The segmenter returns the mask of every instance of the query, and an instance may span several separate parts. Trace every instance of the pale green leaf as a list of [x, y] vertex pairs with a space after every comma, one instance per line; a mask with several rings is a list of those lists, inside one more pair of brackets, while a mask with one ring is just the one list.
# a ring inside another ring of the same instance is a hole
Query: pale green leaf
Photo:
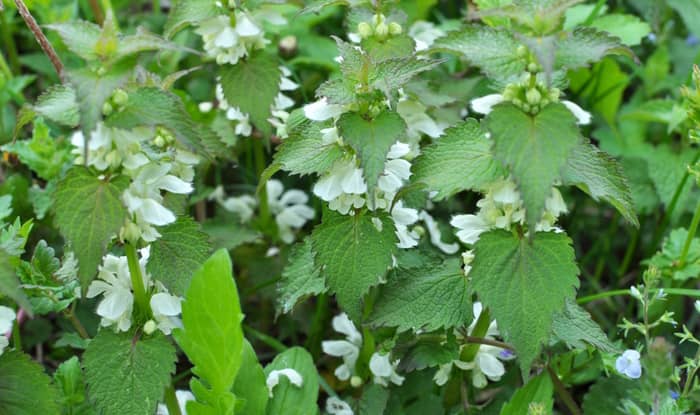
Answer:
[[117, 60], [128, 56], [148, 51], [165, 51], [169, 50], [192, 51], [174, 43], [168, 41], [157, 35], [150, 33], [141, 27], [138, 27], [136, 33], [132, 35], [121, 36], [118, 41], [118, 45], [113, 58]]
[[384, 415], [389, 398], [389, 390], [376, 383], [363, 388], [363, 392], [358, 404], [358, 413], [365, 415]]
[[418, 59], [416, 57], [410, 56], [411, 57], [395, 58], [384, 60], [375, 64], [369, 74], [369, 82], [375, 88], [381, 90], [384, 94], [388, 96], [403, 86], [415, 76], [422, 72], [430, 70], [445, 61], [442, 60]]
[[377, 62], [390, 59], [406, 57], [411, 55], [415, 49], [415, 41], [409, 35], [401, 34], [403, 35], [393, 36], [381, 40], [374, 36], [369, 38], [363, 39], [361, 43], [362, 49], [366, 51], [368, 56], [375, 62]]
[[688, 235], [688, 231], [683, 228], [677, 228], [672, 230], [668, 236], [664, 240], [660, 251], [656, 252], [650, 259], [643, 261], [644, 264], [656, 267], [664, 276], [680, 281], [686, 281], [697, 278], [700, 274], [700, 238], [694, 237], [690, 242], [685, 258], [684, 263], [680, 261]]
[[214, 1], [208, 0], [173, 0], [169, 16], [164, 28], [164, 35], [169, 38], [182, 29], [189, 25], [195, 24], [205, 19], [216, 16], [220, 13]]
[[623, 410], [622, 401], [626, 399], [638, 400], [640, 395], [640, 381], [620, 376], [612, 376], [610, 377], [600, 377], [589, 389], [583, 399], [583, 410], [585, 415], [594, 415], [598, 414], [613, 415], [629, 415], [629, 412]]
[[439, 265], [410, 269], [398, 268], [389, 273], [387, 284], [383, 285], [369, 321], [371, 325], [396, 327], [399, 332], [410, 330], [432, 331], [437, 329], [458, 327], [467, 323], [471, 316], [471, 291], [461, 266], [461, 259], [451, 258]]
[[56, 223], [61, 233], [70, 243], [79, 263], [79, 273], [82, 287], [86, 288], [92, 280], [112, 238], [117, 235], [126, 218], [126, 211], [121, 200], [121, 193], [128, 183], [128, 177], [120, 176], [113, 180], [99, 178], [86, 168], [79, 166], [74, 166], [58, 184], [55, 196], [55, 217]]
[[647, 36], [651, 31], [650, 25], [642, 20], [637, 16], [625, 14], [609, 14], [597, 18], [592, 22], [591, 26], [617, 37], [625, 44], [629, 46], [635, 46], [640, 44], [643, 38]]
[[312, 295], [318, 295], [326, 290], [325, 281], [318, 266], [314, 263], [314, 255], [310, 238], [306, 238], [303, 242], [294, 246], [289, 256], [288, 262], [284, 269], [280, 280], [277, 286], [278, 297], [276, 302], [277, 308], [277, 314], [282, 314], [289, 313], [297, 303]]
[[49, 376], [44, 373], [44, 368], [32, 360], [30, 356], [18, 351], [6, 351], [0, 357], [0, 413], [11, 415], [56, 415], [60, 413], [58, 406], [58, 396]]
[[526, 218], [530, 229], [534, 229], [542, 214], [546, 199], [550, 196], [554, 182], [560, 178], [560, 172], [573, 148], [582, 141], [575, 117], [562, 103], [549, 104], [534, 117], [511, 104], [499, 104], [487, 117], [486, 124], [494, 142], [494, 154], [496, 159], [508, 166], [518, 186], [526, 211]]
[[632, 224], [638, 227], [639, 223], [635, 213], [632, 195], [622, 168], [615, 159], [588, 143], [581, 143], [573, 148], [562, 171], [562, 183], [566, 185], [576, 185], [596, 200], [604, 200], [612, 205]]
[[174, 295], [183, 296], [193, 275], [207, 259], [211, 251], [208, 235], [202, 231], [200, 225], [188, 216], [181, 216], [173, 223], [160, 228], [161, 237], [152, 244], [147, 269], [153, 278], [162, 283]]
[[5, 218], [9, 217], [12, 213], [12, 195], [8, 194], [0, 196], [0, 222], [4, 221]]
[[293, 385], [285, 375], [280, 376], [279, 383], [272, 390], [273, 396], [268, 402], [266, 414], [271, 415], [314, 415], [318, 413], [317, 401], [319, 388], [318, 373], [311, 355], [304, 349], [300, 347], [293, 347], [281, 353], [269, 364], [264, 368], [266, 377], [274, 370], [292, 369], [301, 375], [303, 383], [301, 387]]
[[33, 108], [37, 113], [55, 122], [71, 127], [76, 127], [79, 122], [79, 110], [75, 90], [68, 85], [58, 84], [50, 87], [41, 94], [34, 105]]
[[475, 256], [469, 276], [480, 299], [491, 311], [492, 315], [498, 323], [500, 331], [506, 341], [515, 347], [523, 373], [527, 373], [532, 362], [539, 354], [542, 344], [548, 340], [551, 332], [554, 313], [563, 309], [566, 298], [574, 298], [579, 282], [577, 276], [579, 271], [576, 265], [571, 241], [564, 233], [536, 233], [531, 239], [516, 236], [509, 232], [497, 230], [482, 234], [474, 248]]
[[374, 225], [372, 213], [364, 211], [352, 215], [343, 215], [326, 209], [323, 215], [323, 223], [314, 229], [312, 236], [313, 248], [317, 255], [318, 265], [325, 266], [324, 273], [329, 287], [346, 313], [353, 318], [358, 318], [364, 294], [372, 287], [380, 283], [392, 261], [392, 254], [397, 250], [396, 245], [398, 241], [395, 235], [393, 222], [387, 214], [379, 213], [375, 217], [381, 226]]
[[339, 133], [350, 146], [355, 150], [358, 155], [369, 193], [373, 194], [380, 176], [385, 168], [386, 157], [392, 145], [405, 136], [406, 128], [405, 122], [397, 113], [384, 111], [373, 119], [367, 120], [358, 113], [344, 113], [337, 122]]
[[114, 414], [152, 415], [155, 411], [158, 402], [162, 400], [164, 388], [170, 384], [171, 375], [175, 372], [176, 350], [168, 338], [158, 332], [152, 336], [130, 332], [115, 333], [110, 330], [101, 330], [89, 344], [83, 356], [83, 362], [90, 399], [103, 413]]
[[509, 401], [502, 409], [500, 415], [519, 415], [542, 414], [551, 414], [553, 405], [553, 383], [546, 369], [543, 373], [532, 379], [524, 386], [516, 391]]
[[486, 138], [485, 133], [475, 119], [469, 119], [445, 131], [444, 135], [431, 145], [423, 149], [422, 154], [413, 163], [413, 181], [426, 183], [429, 190], [437, 192], [435, 199], [440, 200], [464, 190], [481, 190], [487, 185], [505, 176], [504, 170], [494, 158], [491, 149], [492, 141]]
[[356, 83], [345, 78], [334, 78], [322, 83], [316, 90], [315, 95], [318, 97], [326, 97], [328, 104], [337, 104], [341, 105], [352, 104], [357, 100], [355, 88]]
[[176, 330], [173, 334], [177, 342], [194, 365], [193, 372], [197, 377], [191, 381], [190, 385], [197, 399], [197, 403], [189, 403], [188, 407], [198, 408], [204, 413], [226, 413], [234, 405], [234, 398], [231, 389], [241, 364], [241, 356], [243, 345], [243, 334], [241, 324], [243, 317], [240, 307], [236, 285], [233, 276], [232, 265], [227, 251], [219, 250], [212, 255], [194, 275], [187, 290], [182, 307], [182, 320], [184, 328]]
[[12, 142], [0, 147], [1, 150], [10, 152], [16, 154], [20, 161], [34, 171], [38, 176], [47, 181], [58, 177], [61, 172], [72, 159], [70, 153], [71, 147], [64, 143], [59, 147], [55, 138], [50, 135], [49, 128], [40, 117], [34, 121], [32, 140], [19, 140]]
[[259, 362], [254, 350], [248, 341], [244, 339], [241, 359], [242, 361], [240, 370], [236, 377], [232, 392], [236, 395], [237, 401], [235, 415], [257, 415], [264, 414], [269, 400], [265, 374], [262, 367]]
[[279, 92], [279, 86], [281, 74], [276, 58], [264, 53], [257, 53], [245, 60], [239, 62], [235, 65], [225, 65], [220, 68], [221, 83], [224, 95], [230, 105], [238, 108], [244, 113], [249, 114], [250, 120], [256, 127], [267, 135], [271, 134], [271, 126], [267, 120], [271, 113], [271, 106]]
[[97, 44], [100, 38], [102, 31], [101, 27], [93, 23], [86, 21], [81, 20], [73, 22], [51, 24], [46, 26], [49, 29], [56, 31], [70, 51], [86, 60], [95, 60], [99, 58], [97, 51]]
[[564, 34], [557, 40], [556, 57], [555, 64], [557, 68], [574, 69], [587, 66], [591, 63], [599, 61], [606, 55], [623, 55], [636, 60], [634, 53], [626, 46], [622, 44], [620, 38], [608, 34], [589, 27], [579, 27], [572, 32]]
[[91, 407], [86, 395], [86, 387], [80, 361], [76, 355], [60, 364], [54, 374], [54, 381], [61, 395], [61, 403], [65, 413], [79, 415], [90, 415], [97, 414], [95, 408]]
[[554, 339], [565, 342], [569, 348], [585, 349], [588, 343], [603, 352], [612, 353], [619, 353], [619, 348], [609, 341], [606, 334], [602, 330], [597, 323], [593, 321], [590, 315], [572, 299], [567, 299], [565, 303], [564, 309], [559, 312], [555, 313], [553, 321], [553, 329]]

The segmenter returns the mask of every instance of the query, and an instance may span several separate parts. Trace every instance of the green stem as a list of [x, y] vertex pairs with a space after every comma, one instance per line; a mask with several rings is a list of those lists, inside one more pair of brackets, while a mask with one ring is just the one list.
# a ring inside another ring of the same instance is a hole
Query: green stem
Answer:
[[279, 353], [284, 352], [288, 347], [276, 339], [253, 328], [247, 325], [243, 325], [244, 331], [252, 337], [260, 341], [274, 350]]
[[10, 66], [14, 74], [20, 74], [20, 64], [16, 45], [11, 32], [13, 26], [7, 20], [5, 11], [0, 14], [0, 34], [2, 37], [3, 43], [8, 56]]
[[160, 15], [161, 13], [161, 7], [160, 0], [153, 0], [153, 6], [152, 4], [153, 11], [155, 15]]
[[131, 243], [126, 243], [124, 246], [127, 258], [133, 291], [134, 291], [135, 302], [139, 311], [145, 315], [150, 316], [151, 312], [149, 303], [149, 299], [143, 283], [143, 278], [136, 248]]
[[[490, 323], [490, 314], [488, 309], [484, 308], [480, 314], [474, 328], [470, 334], [469, 338], [473, 340], [479, 338], [484, 338], [487, 334]], [[480, 343], [472, 342], [462, 349], [460, 356], [460, 360], [466, 362], [470, 362], [474, 360], [481, 345]]]
[[[260, 178], [266, 166], [266, 163], [264, 151], [264, 144], [262, 139], [252, 137], [253, 143], [254, 161], [257, 177]], [[266, 186], [261, 186], [259, 191], [260, 209], [260, 219], [264, 226], [268, 226], [270, 215]]]
[[622, 263], [618, 269], [618, 277], [621, 278], [625, 275], [630, 265], [636, 249], [639, 239], [640, 234], [639, 229], [635, 229], [631, 240], [627, 247]]
[[[577, 304], [585, 304], [597, 300], [615, 296], [631, 295], [629, 289], [621, 289], [617, 290], [613, 290], [583, 297], [577, 299]], [[696, 289], [672, 288], [663, 288], [664, 293], [668, 295], [687, 296], [689, 297], [700, 298], [700, 290]], [[661, 289], [651, 289], [650, 292], [657, 292]]]
[[[686, 378], [686, 381], [683, 388], [682, 396], [685, 397], [690, 393], [693, 382], [699, 368], [695, 367], [688, 375]], [[700, 357], [700, 348], [699, 346], [697, 352], [696, 350], [695, 360], [697, 361]]]
[[582, 412], [569, 392], [566, 387], [561, 381], [558, 376], [550, 366], [547, 366], [547, 370], [553, 383], [555, 390], [571, 414], [576, 415], [581, 415]]
[[21, 351], [22, 349], [22, 345], [20, 329], [19, 323], [18, 319], [16, 319], [13, 324], [12, 335], [13, 345], [16, 350]]
[[[66, 313], [66, 316], [78, 333], [82, 339], [88, 339], [89, 335], [87, 331], [75, 314], [74, 309], [76, 307], [72, 306]], [[76, 305], [75, 301], [73, 304]]]
[[171, 385], [165, 389], [164, 398], [165, 404], [167, 408], [169, 415], [182, 415], [180, 410], [175, 391], [174, 387]]
[[694, 213], [688, 233], [680, 256], [679, 261], [678, 267], [683, 269], [692, 241], [696, 234], [698, 226], [700, 223], [700, 203], [699, 201]]

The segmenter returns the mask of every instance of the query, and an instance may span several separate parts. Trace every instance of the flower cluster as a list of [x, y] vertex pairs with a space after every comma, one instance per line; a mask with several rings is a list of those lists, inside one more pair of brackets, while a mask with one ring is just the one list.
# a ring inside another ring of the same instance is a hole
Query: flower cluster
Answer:
[[[356, 375], [355, 368], [363, 343], [363, 339], [362, 335], [344, 312], [332, 319], [332, 325], [334, 330], [346, 336], [346, 340], [330, 340], [322, 342], [322, 348], [325, 353], [333, 356], [342, 358], [343, 363], [337, 367], [334, 373], [338, 379], [345, 381], [349, 380], [354, 387], [358, 387], [362, 384], [362, 380]], [[374, 377], [373, 382], [383, 386], [387, 386], [391, 383], [401, 385], [405, 379], [395, 371], [400, 361], [396, 360], [392, 362], [388, 353], [375, 351], [370, 358], [369, 365], [370, 371]]]
[[375, 37], [379, 39], [384, 39], [391, 35], [400, 35], [403, 31], [402, 26], [397, 22], [389, 22], [384, 14], [378, 13], [373, 16], [370, 22], [360, 22], [357, 27], [357, 33], [361, 39], [367, 39], [365, 38]]
[[[134, 297], [132, 283], [127, 257], [119, 257], [109, 254], [104, 257], [97, 276], [88, 289], [87, 298], [94, 298], [102, 294], [102, 299], [98, 305], [96, 312], [101, 318], [101, 327], [112, 327], [117, 331], [128, 331], [131, 327], [134, 302]], [[174, 328], [182, 326], [179, 317], [181, 310], [181, 298], [168, 293], [167, 289], [160, 283], [151, 279], [145, 268], [149, 255], [149, 248], [141, 249], [141, 258], [139, 262], [144, 287], [154, 293], [150, 298], [150, 305], [153, 315], [153, 319], [145, 324], [144, 331], [149, 334], [157, 329], [161, 330], [164, 334], [170, 334]]]

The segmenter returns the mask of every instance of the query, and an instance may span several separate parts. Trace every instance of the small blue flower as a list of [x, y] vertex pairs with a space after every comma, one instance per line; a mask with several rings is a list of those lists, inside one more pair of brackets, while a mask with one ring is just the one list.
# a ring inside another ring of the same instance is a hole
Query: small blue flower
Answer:
[[700, 39], [697, 37], [691, 34], [686, 39], [686, 41], [685, 41], [688, 46], [695, 46], [699, 44], [700, 43]]
[[670, 396], [674, 401], [677, 400], [680, 396], [680, 395], [677, 391], [671, 390], [670, 392]]
[[642, 370], [640, 362], [640, 355], [638, 351], [633, 349], [627, 349], [621, 356], [617, 358], [615, 365], [616, 369], [619, 373], [623, 374], [632, 379], [637, 379], [641, 376]]
[[499, 352], [499, 357], [502, 359], [507, 360], [515, 357], [515, 355], [512, 351], [507, 349], [504, 349]]

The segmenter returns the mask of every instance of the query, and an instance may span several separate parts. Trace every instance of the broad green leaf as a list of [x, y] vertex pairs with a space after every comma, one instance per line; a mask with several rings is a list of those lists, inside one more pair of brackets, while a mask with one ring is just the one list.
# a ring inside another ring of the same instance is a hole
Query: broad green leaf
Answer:
[[563, 310], [555, 313], [553, 321], [553, 329], [554, 339], [565, 342], [569, 348], [585, 349], [588, 343], [603, 352], [612, 353], [619, 353], [619, 348], [612, 344], [597, 323], [593, 321], [590, 315], [572, 299], [567, 299]]
[[254, 350], [248, 341], [244, 339], [241, 359], [242, 361], [240, 371], [236, 377], [232, 392], [236, 395], [237, 401], [235, 415], [257, 415], [264, 414], [269, 399], [265, 373], [259, 362]]
[[684, 185], [680, 188], [683, 179], [687, 174], [687, 166], [690, 165], [695, 154], [691, 152], [686, 151], [679, 153], [674, 152], [669, 146], [656, 146], [653, 150], [645, 154], [647, 161], [651, 180], [662, 203], [668, 208], [672, 202], [679, 186], [681, 191], [678, 197], [676, 207], [671, 215], [672, 223], [676, 223], [686, 211], [690, 211], [693, 207], [692, 198], [692, 191], [694, 187], [693, 180], [686, 180]]
[[324, 273], [329, 287], [346, 313], [354, 319], [359, 319], [364, 294], [373, 286], [379, 284], [392, 262], [392, 254], [397, 251], [396, 244], [398, 240], [394, 232], [393, 222], [387, 214], [380, 213], [373, 217], [371, 212], [362, 211], [352, 216], [340, 214], [326, 209], [323, 215], [323, 222], [315, 228], [311, 236], [314, 250], [317, 254], [318, 265], [325, 266]]
[[39, 114], [51, 120], [66, 126], [75, 127], [79, 124], [79, 110], [75, 90], [68, 85], [57, 84], [50, 87], [41, 94], [32, 108]]
[[635, 46], [640, 44], [643, 38], [647, 36], [651, 31], [650, 25], [636, 16], [627, 14], [609, 14], [597, 18], [592, 22], [591, 26], [620, 38], [621, 42], [629, 46]]
[[16, 154], [22, 163], [34, 171], [38, 176], [47, 181], [56, 178], [61, 172], [65, 166], [73, 158], [70, 154], [70, 147], [64, 144], [59, 147], [55, 138], [51, 137], [48, 126], [40, 118], [35, 121], [32, 138], [31, 140], [20, 140], [4, 145], [0, 149]]
[[482, 234], [474, 247], [475, 257], [469, 275], [479, 297], [498, 322], [500, 331], [506, 341], [514, 345], [520, 361], [521, 369], [526, 376], [532, 362], [539, 354], [542, 344], [548, 340], [552, 329], [553, 314], [563, 309], [567, 298], [574, 298], [579, 282], [577, 276], [579, 271], [576, 265], [571, 240], [563, 233], [536, 233], [531, 239], [516, 236], [511, 233], [499, 230]]
[[522, 73], [528, 64], [527, 56], [520, 56], [517, 51], [520, 44], [510, 32], [481, 25], [470, 24], [457, 31], [449, 32], [447, 36], [437, 39], [433, 45], [433, 49], [449, 51], [460, 54], [473, 65], [479, 67], [485, 75], [491, 78], [504, 79]]
[[389, 273], [387, 284], [382, 286], [378, 299], [376, 300], [372, 316], [369, 321], [371, 325], [396, 327], [399, 332], [410, 330], [432, 331], [441, 328], [451, 328], [461, 326], [468, 322], [471, 316], [471, 291], [461, 266], [461, 259], [451, 258], [438, 266], [426, 266], [409, 270], [398, 268]]
[[97, 414], [95, 409], [91, 407], [86, 395], [86, 387], [80, 361], [76, 355], [60, 364], [54, 374], [54, 382], [59, 389], [61, 406], [64, 408], [64, 413], [79, 415], [88, 415]]
[[102, 31], [101, 27], [93, 23], [81, 20], [73, 22], [65, 23], [59, 23], [47, 25], [49, 29], [56, 31], [70, 51], [86, 60], [95, 60], [99, 58], [96, 50]]
[[615, 415], [627, 415], [630, 413], [623, 409], [622, 401], [626, 399], [637, 401], [640, 393], [640, 381], [619, 376], [612, 376], [610, 377], [600, 377], [589, 389], [583, 399], [583, 411], [585, 415], [594, 415], [598, 414]]
[[15, 267], [12, 263], [11, 256], [2, 249], [0, 249], [0, 293], [9, 297], [15, 301], [19, 305], [32, 313], [32, 307], [26, 295], [20, 286], [20, 282], [16, 274]]
[[129, 332], [116, 333], [106, 329], [100, 331], [96, 337], [90, 342], [83, 356], [83, 362], [90, 399], [102, 413], [113, 414], [153, 415], [158, 402], [162, 400], [164, 388], [170, 384], [171, 375], [175, 372], [176, 350], [168, 338], [158, 332], [151, 336]]
[[407, 57], [412, 54], [415, 49], [415, 41], [409, 35], [401, 35], [397, 36], [393, 36], [380, 40], [376, 37], [372, 37], [362, 40], [361, 44], [362, 48], [373, 61], [377, 62], [390, 59]]
[[186, 293], [182, 308], [183, 329], [177, 329], [172, 335], [194, 365], [193, 372], [197, 377], [191, 380], [190, 385], [198, 401], [188, 403], [188, 412], [192, 408], [200, 413], [229, 413], [235, 403], [231, 389], [241, 364], [241, 356], [243, 345], [243, 334], [241, 324], [243, 317], [240, 307], [236, 285], [233, 278], [232, 265], [227, 251], [219, 250], [212, 255], [195, 274]]
[[350, 146], [357, 152], [367, 185], [369, 193], [373, 194], [380, 176], [385, 168], [386, 157], [392, 145], [404, 137], [406, 130], [405, 122], [397, 113], [384, 111], [373, 119], [367, 120], [358, 113], [344, 113], [337, 122], [339, 133]]
[[223, 151], [223, 146], [216, 134], [206, 126], [195, 122], [185, 108], [180, 98], [173, 93], [154, 87], [147, 87], [128, 92], [128, 101], [122, 110], [108, 118], [107, 125], [121, 128], [130, 129], [141, 125], [158, 126], [163, 126], [169, 129], [183, 146], [202, 155], [216, 155]]
[[345, 78], [344, 77], [331, 79], [321, 84], [316, 90], [315, 95], [318, 97], [326, 97], [328, 104], [337, 104], [341, 105], [352, 104], [357, 100], [355, 88], [356, 83]]
[[665, 276], [680, 281], [685, 281], [697, 278], [700, 274], [700, 238], [694, 237], [691, 241], [685, 259], [685, 263], [681, 265], [680, 260], [686, 240], [688, 236], [688, 231], [682, 227], [671, 231], [667, 238], [664, 241], [661, 250], [657, 252], [649, 259], [643, 262], [647, 265], [655, 266]]
[[59, 183], [55, 195], [55, 220], [61, 233], [71, 245], [79, 262], [79, 273], [82, 286], [85, 290], [94, 277], [99, 263], [106, 252], [108, 243], [118, 233], [126, 218], [126, 211], [121, 200], [121, 193], [128, 184], [128, 178], [124, 176], [117, 177], [113, 180], [98, 178], [86, 168], [75, 165]]
[[258, 231], [246, 225], [240, 224], [239, 218], [232, 215], [227, 215], [202, 222], [202, 229], [208, 236], [213, 249], [225, 248], [230, 250], [242, 245], [255, 242], [261, 240], [262, 234]]
[[279, 283], [277, 287], [278, 295], [277, 302], [277, 315], [282, 314], [289, 313], [297, 303], [312, 295], [318, 295], [326, 290], [325, 282], [320, 269], [314, 262], [314, 255], [310, 238], [306, 238], [303, 242], [294, 246], [289, 256], [288, 262], [284, 269]]
[[378, 384], [372, 384], [362, 389], [364, 390], [358, 404], [358, 413], [365, 415], [383, 415], [385, 412], [389, 397], [389, 390], [386, 388]]
[[631, 224], [638, 227], [639, 223], [635, 213], [632, 195], [622, 168], [615, 159], [588, 143], [581, 143], [574, 147], [562, 171], [562, 183], [566, 185], [576, 185], [596, 200], [605, 200], [615, 207]]
[[526, 218], [530, 229], [534, 229], [543, 212], [545, 201], [550, 195], [554, 182], [560, 178], [560, 172], [573, 148], [582, 141], [575, 117], [563, 104], [555, 103], [547, 106], [533, 117], [511, 104], [500, 104], [486, 117], [486, 125], [494, 141], [494, 157], [509, 168], [518, 186], [526, 211]]
[[38, 414], [59, 415], [58, 396], [49, 376], [44, 373], [44, 368], [32, 360], [30, 356], [18, 351], [5, 351], [0, 357], [0, 413], [11, 415], [34, 415]]
[[208, 235], [202, 231], [200, 225], [188, 216], [181, 216], [173, 223], [160, 228], [161, 237], [152, 244], [147, 269], [151, 276], [165, 285], [173, 295], [183, 296], [193, 275], [207, 259], [211, 251]]
[[414, 181], [426, 183], [429, 190], [437, 192], [435, 200], [441, 200], [461, 191], [466, 190], [481, 190], [487, 185], [505, 176], [504, 170], [494, 158], [491, 150], [492, 142], [488, 139], [477, 121], [473, 119], [469, 119], [445, 131], [444, 135], [431, 145], [423, 149], [423, 153], [413, 162]]
[[553, 383], [546, 369], [543, 373], [532, 379], [524, 386], [516, 391], [509, 401], [502, 409], [500, 415], [519, 415], [542, 414], [551, 414], [553, 403]]
[[0, 222], [4, 221], [5, 218], [9, 217], [12, 213], [12, 195], [8, 194], [0, 196]]
[[403, 86], [415, 76], [420, 73], [431, 69], [445, 61], [441, 60], [418, 59], [415, 57], [411, 56], [409, 57], [388, 59], [377, 63], [373, 66], [369, 76], [369, 82], [373, 87], [382, 91], [387, 96]]
[[234, 65], [225, 65], [220, 68], [221, 83], [224, 95], [229, 104], [234, 107], [238, 107], [243, 113], [249, 114], [251, 122], [266, 135], [271, 134], [271, 126], [267, 120], [271, 113], [271, 108], [278, 93], [281, 74], [276, 58], [267, 54], [260, 52]]
[[168, 41], [157, 35], [150, 33], [141, 27], [138, 27], [134, 35], [119, 36], [117, 48], [112, 58], [116, 60], [121, 59], [125, 57], [143, 52], [150, 51], [183, 50], [191, 51], [177, 44]]
[[405, 353], [401, 359], [399, 367], [401, 370], [406, 372], [419, 371], [430, 367], [434, 367], [452, 362], [459, 354], [460, 347], [455, 340], [454, 336], [447, 336], [447, 337], [427, 335], [428, 336], [418, 336], [411, 348]]
[[301, 387], [293, 385], [285, 375], [280, 376], [278, 385], [273, 388], [272, 392], [273, 396], [269, 400], [266, 413], [270, 415], [314, 415], [318, 413], [317, 401], [319, 388], [318, 375], [313, 359], [307, 351], [300, 347], [293, 347], [281, 353], [269, 364], [264, 369], [266, 378], [274, 370], [280, 370], [288, 368], [294, 369], [303, 378]]
[[337, 143], [323, 144], [321, 130], [323, 125], [311, 121], [305, 118], [302, 112], [296, 111], [291, 114], [289, 120], [289, 135], [278, 148], [274, 156], [274, 161], [281, 165], [282, 169], [292, 174], [303, 175], [314, 173], [320, 174], [329, 171], [335, 162], [343, 157], [343, 150]]
[[214, 1], [209, 0], [173, 0], [169, 16], [164, 28], [164, 33], [166, 37], [171, 38], [176, 33], [188, 25], [195, 24], [205, 19], [216, 16], [220, 13]]
[[575, 69], [587, 66], [591, 63], [599, 61], [606, 55], [623, 55], [636, 60], [634, 53], [626, 46], [624, 46], [619, 38], [589, 27], [579, 27], [572, 32], [562, 35], [557, 41], [555, 64], [557, 68]]

